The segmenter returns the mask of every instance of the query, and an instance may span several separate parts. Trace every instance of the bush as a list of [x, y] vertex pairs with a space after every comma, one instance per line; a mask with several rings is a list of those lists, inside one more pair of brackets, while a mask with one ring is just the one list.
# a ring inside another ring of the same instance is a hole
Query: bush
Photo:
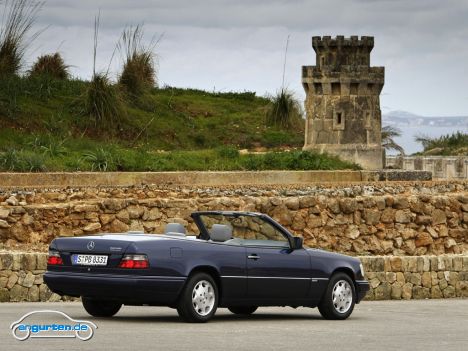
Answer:
[[144, 32], [142, 26], [139, 25], [135, 27], [129, 27], [124, 30], [118, 45], [119, 50], [124, 58], [123, 70], [119, 78], [119, 82], [126, 90], [130, 95], [139, 96], [156, 85], [156, 70], [153, 49], [157, 43], [153, 39], [149, 46], [145, 47], [142, 42]]
[[27, 151], [12, 149], [10, 149], [0, 155], [0, 170], [14, 172], [41, 172], [46, 171], [45, 162], [44, 156], [31, 151]]
[[114, 85], [112, 85], [107, 75], [103, 73], [96, 73], [93, 77], [86, 89], [84, 99], [84, 114], [91, 116], [94, 120], [96, 126], [103, 127], [117, 126], [125, 119], [125, 106], [118, 90]]
[[283, 88], [277, 93], [277, 94], [270, 99], [270, 103], [267, 110], [266, 117], [266, 121], [267, 125], [290, 129], [297, 128], [299, 123], [302, 123], [302, 114], [300, 105], [291, 92]]
[[98, 148], [93, 152], [87, 152], [83, 154], [83, 159], [88, 162], [91, 166], [91, 171], [100, 171], [104, 172], [109, 171], [116, 171], [116, 164], [115, 159], [111, 151], [102, 148]]
[[39, 32], [37, 32], [28, 40], [27, 35], [35, 21], [37, 15], [44, 2], [39, 2], [32, 0], [9, 0], [5, 2], [4, 9], [2, 26], [0, 29], [0, 76], [4, 76], [17, 74], [22, 66], [22, 62], [25, 51], [34, 39], [38, 36]]
[[30, 76], [47, 76], [56, 79], [68, 79], [69, 75], [68, 70], [69, 66], [65, 65], [64, 60], [59, 53], [53, 54], [40, 56], [37, 60], [33, 65], [30, 71]]
[[236, 148], [228, 146], [221, 146], [216, 149], [216, 152], [219, 157], [224, 158], [230, 159], [234, 159], [239, 157], [239, 152]]
[[454, 133], [441, 136], [442, 137], [433, 138], [422, 135], [420, 135], [415, 138], [417, 142], [421, 143], [424, 149], [423, 154], [432, 155], [466, 155], [468, 152], [468, 133], [458, 131]]

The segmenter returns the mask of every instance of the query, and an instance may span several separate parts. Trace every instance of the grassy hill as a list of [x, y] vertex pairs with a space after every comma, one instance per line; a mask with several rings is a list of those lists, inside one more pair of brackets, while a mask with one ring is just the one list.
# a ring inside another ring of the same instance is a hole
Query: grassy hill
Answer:
[[83, 112], [83, 99], [88, 82], [77, 80], [55, 80], [43, 77], [12, 77], [0, 79], [0, 169], [18, 171], [135, 170], [181, 170], [288, 169], [340, 169], [358, 167], [333, 157], [300, 152], [274, 152], [262, 155], [239, 155], [237, 149], [250, 149], [267, 148], [271, 150], [286, 148], [300, 148], [303, 143], [303, 128], [299, 126], [291, 130], [284, 130], [265, 126], [265, 112], [270, 101], [251, 92], [237, 93], [222, 93], [167, 87], [159, 89], [153, 89], [140, 98], [123, 98], [125, 117], [118, 125], [99, 125]]

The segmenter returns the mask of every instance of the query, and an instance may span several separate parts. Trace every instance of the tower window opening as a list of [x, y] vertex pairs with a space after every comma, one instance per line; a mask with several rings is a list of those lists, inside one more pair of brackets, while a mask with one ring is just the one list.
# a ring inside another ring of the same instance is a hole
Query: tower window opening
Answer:
[[333, 96], [334, 95], [341, 95], [341, 87], [340, 83], [331, 83], [331, 88]]
[[342, 124], [342, 112], [337, 112], [336, 115], [336, 123], [338, 124]]
[[315, 94], [322, 94], [323, 92], [322, 88], [322, 84], [320, 83], [314, 83]]

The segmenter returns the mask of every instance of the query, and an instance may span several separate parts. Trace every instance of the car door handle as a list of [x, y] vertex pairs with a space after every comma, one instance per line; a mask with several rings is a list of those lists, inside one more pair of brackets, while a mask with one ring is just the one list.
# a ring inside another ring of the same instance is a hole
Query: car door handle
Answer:
[[252, 254], [247, 256], [248, 259], [252, 259], [254, 260], [261, 259], [259, 258], [261, 257], [256, 254]]

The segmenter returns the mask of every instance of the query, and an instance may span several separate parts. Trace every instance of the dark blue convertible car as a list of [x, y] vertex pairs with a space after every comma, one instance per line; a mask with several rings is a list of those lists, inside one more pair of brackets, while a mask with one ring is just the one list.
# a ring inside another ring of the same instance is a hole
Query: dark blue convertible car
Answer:
[[267, 215], [247, 212], [207, 211], [193, 213], [192, 217], [199, 230], [198, 235], [187, 235], [183, 225], [176, 223], [168, 224], [164, 235], [147, 234], [132, 232], [121, 234], [108, 234], [70, 238], [57, 238], [50, 243], [47, 271], [44, 278], [51, 291], [61, 295], [80, 296], [87, 312], [94, 316], [109, 317], [117, 313], [123, 304], [134, 305], [169, 306], [175, 308], [183, 319], [189, 322], [206, 322], [214, 315], [218, 307], [224, 307], [236, 314], [251, 314], [260, 306], [297, 306], [317, 307], [325, 319], [346, 319], [352, 312], [355, 304], [359, 303], [369, 289], [369, 284], [364, 278], [363, 268], [358, 259], [342, 255], [304, 247], [302, 238], [293, 235]]

